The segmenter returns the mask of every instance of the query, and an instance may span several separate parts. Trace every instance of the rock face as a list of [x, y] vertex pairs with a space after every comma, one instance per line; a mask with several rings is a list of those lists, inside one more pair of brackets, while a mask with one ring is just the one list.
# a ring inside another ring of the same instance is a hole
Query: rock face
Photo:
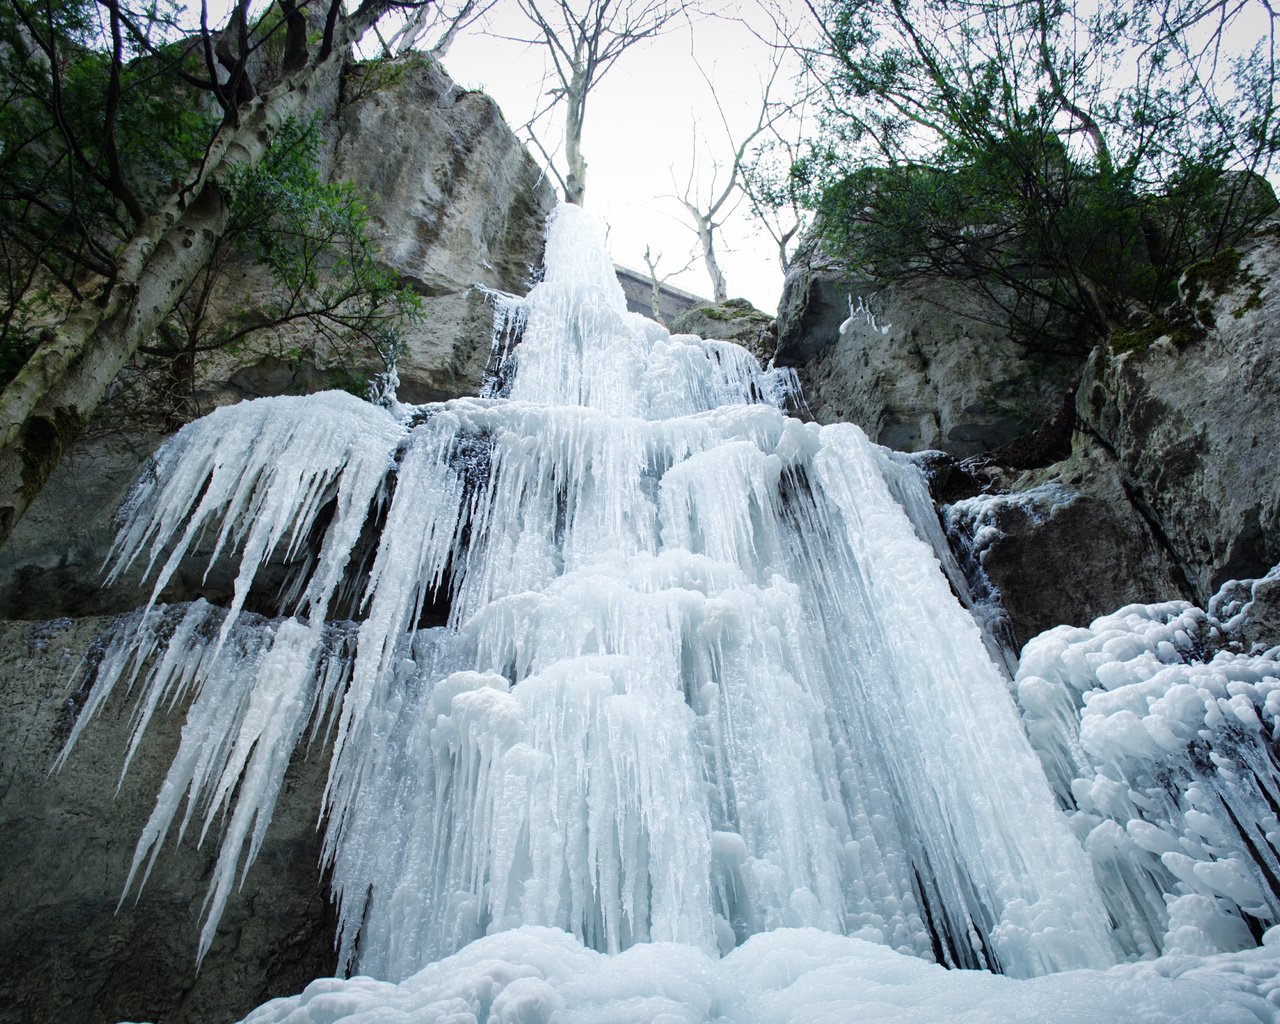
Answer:
[[1060, 624], [1084, 625], [1127, 604], [1165, 600], [1183, 593], [1178, 573], [1144, 521], [1126, 498], [1115, 459], [1095, 438], [1077, 432], [1070, 457], [1047, 468], [1024, 472], [1009, 482], [1005, 492], [961, 500], [943, 510], [950, 535], [970, 548], [970, 553], [1001, 598], [1018, 648], [1041, 632]]
[[820, 423], [851, 421], [861, 426], [872, 440], [899, 450], [938, 449], [960, 458], [1003, 446], [1040, 423], [1055, 410], [1078, 375], [1078, 361], [1046, 359], [1029, 354], [993, 322], [999, 315], [953, 284], [936, 280], [885, 285], [861, 279], [832, 264], [808, 258], [789, 272], [778, 317], [777, 364], [797, 367], [810, 410]]
[[103, 590], [99, 574], [114, 537], [114, 515], [161, 439], [157, 432], [143, 430], [104, 434], [84, 438], [68, 454], [0, 553], [0, 618], [41, 620], [70, 615], [102, 614], [129, 610], [147, 599], [138, 586]]
[[729, 299], [722, 303], [703, 303], [683, 312], [671, 322], [672, 334], [693, 334], [703, 338], [730, 341], [747, 348], [764, 366], [772, 358], [776, 345], [776, 322], [774, 317], [757, 309], [746, 299]]
[[474, 393], [488, 360], [493, 310], [476, 286], [523, 294], [541, 260], [544, 224], [556, 197], [538, 167], [503, 121], [497, 105], [486, 94], [460, 89], [430, 57], [415, 55], [377, 73], [389, 80], [343, 106], [332, 130], [337, 134], [328, 172], [335, 180], [350, 180], [378, 198], [370, 210], [373, 237], [388, 264], [424, 297], [426, 318], [410, 332], [399, 365], [401, 401], [416, 403]]
[[157, 718], [142, 750], [121, 783], [120, 772], [129, 732], [129, 700], [115, 700], [85, 732], [74, 754], [56, 775], [49, 772], [75, 718], [77, 687], [85, 675], [81, 663], [111, 619], [85, 618], [44, 623], [0, 623], [0, 807], [0, 909], [0, 954], [7, 966], [0, 979], [0, 1023], [70, 1021], [103, 1024], [123, 1019], [212, 1024], [234, 1020], [273, 995], [297, 989], [334, 969], [334, 921], [318, 871], [321, 844], [315, 823], [327, 762], [321, 751], [291, 767], [286, 789], [240, 898], [231, 901], [211, 951], [197, 976], [194, 962], [204, 891], [216, 857], [216, 834], [199, 850], [190, 835], [175, 848], [168, 842], [139, 898], [133, 892], [116, 910], [135, 844], [149, 815], [185, 718], [185, 705]]
[[1272, 285], [1280, 271], [1280, 225], [1273, 224], [1242, 246], [1188, 272], [1183, 283], [1184, 298], [1199, 322], [1154, 321], [1117, 334], [1091, 354], [1077, 398], [1079, 418], [1115, 451], [1127, 489], [1163, 533], [1200, 604], [1207, 600], [1226, 580], [1259, 577], [1280, 560], [1280, 407], [1280, 296]]

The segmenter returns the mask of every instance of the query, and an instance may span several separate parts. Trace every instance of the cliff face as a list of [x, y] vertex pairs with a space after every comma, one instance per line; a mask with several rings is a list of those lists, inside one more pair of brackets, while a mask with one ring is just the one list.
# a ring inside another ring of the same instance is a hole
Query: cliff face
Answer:
[[[991, 311], [946, 282], [880, 286], [813, 256], [790, 273], [780, 312], [778, 360], [796, 366], [818, 421], [852, 420], [882, 444], [908, 451], [936, 449], [969, 463], [968, 492], [988, 492], [957, 503], [947, 512], [956, 542], [976, 547], [972, 554], [1002, 595], [1019, 645], [1051, 624], [1088, 622], [1129, 602], [1184, 597], [1205, 603], [1226, 580], [1262, 577], [1280, 558], [1280, 418], [1274, 402], [1280, 382], [1280, 297], [1272, 285], [1280, 260], [1280, 227], [1272, 222], [1239, 247], [1187, 272], [1178, 309], [1115, 334], [1083, 361], [1030, 357], [999, 329], [983, 322]], [[1058, 451], [1029, 460], [1009, 459], [1011, 444], [1053, 415], [1074, 390], [1074, 404], [1059, 427]], [[964, 495], [954, 486], [946, 501]]]
[[1181, 572], [1198, 600], [1204, 601], [1227, 580], [1261, 576], [1280, 559], [1280, 405], [1280, 297], [1274, 285], [1280, 270], [1280, 222], [1255, 234], [1247, 243], [1189, 271], [1182, 282], [1183, 297], [1196, 319], [1185, 325], [1156, 320], [1116, 334], [1089, 356], [1076, 403], [1081, 422], [1115, 453], [1128, 494], [1166, 541]]
[[810, 251], [799, 258], [787, 277], [779, 311], [777, 362], [797, 368], [812, 415], [821, 423], [851, 421], [862, 427], [873, 441], [901, 451], [939, 450], [962, 459], [1001, 446], [1035, 427], [1057, 408], [1078, 372], [1075, 361], [1031, 356], [998, 325], [1001, 313], [950, 282], [934, 280], [886, 284], [868, 280]]
[[120, 901], [137, 837], [141, 834], [178, 743], [184, 708], [163, 715], [126, 777], [119, 774], [130, 732], [129, 701], [118, 701], [84, 734], [84, 743], [57, 775], [49, 772], [77, 714], [87, 667], [81, 661], [114, 619], [89, 617], [40, 623], [0, 622], [0, 726], [6, 739], [0, 765], [0, 914], [0, 953], [11, 967], [0, 978], [0, 1020], [17, 1022], [151, 1020], [228, 1021], [282, 991], [292, 991], [333, 970], [332, 916], [318, 871], [320, 841], [315, 819], [327, 762], [320, 750], [294, 765], [260, 855], [245, 879], [244, 894], [224, 920], [212, 954], [196, 974], [194, 956], [205, 888], [217, 857], [216, 836], [198, 849], [192, 837], [164, 850], [146, 887]]
[[[0, 713], [6, 738], [0, 757], [0, 955], [10, 967], [0, 981], [0, 1021], [229, 1021], [275, 994], [292, 991], [334, 970], [333, 918], [317, 868], [320, 852], [315, 813], [329, 757], [319, 746], [294, 767], [265, 844], [198, 975], [194, 951], [217, 844], [213, 836], [200, 849], [192, 834], [164, 853], [139, 900], [132, 893], [115, 912], [136, 842], [176, 746], [186, 706], [173, 708], [119, 781], [128, 735], [128, 699], [115, 699], [60, 773], [49, 772], [74, 718], [99, 635], [117, 620], [100, 617], [136, 608], [149, 594], [136, 578], [104, 591], [98, 575], [112, 539], [114, 513], [165, 433], [128, 388], [124, 388], [58, 470], [0, 555], [0, 620], [0, 641]], [[370, 209], [372, 234], [387, 264], [422, 295], [426, 317], [408, 332], [399, 370], [401, 399], [418, 403], [476, 392], [490, 352], [492, 312], [482, 288], [523, 292], [541, 258], [544, 223], [554, 195], [489, 98], [459, 89], [432, 60], [413, 58], [378, 70], [357, 69], [345, 80], [344, 99], [324, 126], [321, 171], [334, 180], [350, 180], [377, 197]], [[204, 367], [190, 413], [252, 397], [317, 391], [339, 382], [332, 354], [298, 330], [275, 337], [268, 349], [216, 354]], [[232, 581], [181, 570], [162, 600], [225, 599]], [[228, 316], [260, 286], [245, 267], [220, 297]], [[341, 372], [369, 374], [381, 368], [368, 360]]]

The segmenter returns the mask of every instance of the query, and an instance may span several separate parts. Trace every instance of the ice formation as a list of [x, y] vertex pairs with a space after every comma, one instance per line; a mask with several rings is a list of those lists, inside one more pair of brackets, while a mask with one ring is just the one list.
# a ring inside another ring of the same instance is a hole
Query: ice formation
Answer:
[[[210, 949], [220, 913], [262, 842], [290, 755], [298, 746], [332, 747], [322, 817], [339, 918], [340, 969], [382, 978], [320, 983], [293, 1001], [265, 1006], [253, 1020], [332, 1021], [346, 1011], [375, 1020], [378, 998], [425, 1019], [532, 1021], [559, 1007], [583, 1020], [703, 1020], [780, 1020], [794, 1003], [815, 1021], [881, 969], [906, 984], [1031, 1005], [1009, 979], [930, 967], [927, 961], [1024, 977], [1111, 966], [1115, 956], [1107, 908], [974, 621], [954, 598], [929, 541], [942, 548], [919, 470], [870, 444], [855, 426], [802, 423], [783, 414], [792, 380], [731, 344], [675, 335], [627, 311], [611, 265], [585, 215], [570, 206], [552, 218], [545, 277], [525, 299], [501, 301], [494, 343], [505, 361], [485, 397], [414, 408], [375, 406], [341, 394], [259, 400], [219, 410], [175, 435], [127, 505], [112, 574], [140, 566], [155, 577], [155, 595], [192, 560], [236, 565], [228, 605], [150, 606], [134, 615], [102, 658], [94, 690], [63, 755], [115, 688], [137, 693], [129, 760], [156, 709], [191, 699], [182, 741], [136, 853], [129, 884], [141, 883], [169, 831], [216, 832], [221, 845], [197, 955]], [[1264, 894], [1225, 868], [1203, 884], [1253, 908]], [[1048, 766], [1060, 798], [1085, 761], [1066, 739]], [[1035, 713], [1046, 737], [1080, 689]], [[1030, 992], [1063, 993], [1074, 983], [1046, 981]], [[1152, 1007], [1173, 1007], [1176, 996], [1153, 993]], [[655, 979], [636, 990], [636, 964]]]
[[658, 943], [638, 945], [612, 957], [590, 950], [562, 931], [527, 927], [485, 937], [398, 985], [366, 977], [316, 980], [297, 996], [270, 1001], [249, 1015], [243, 1024], [384, 1024], [389, 1021], [446, 1024], [845, 1024], [856, 1021], [892, 1024], [1019, 1024], [1042, 1021], [1106, 1024], [1257, 1024], [1280, 1019], [1280, 978], [1276, 946], [1211, 957], [1170, 957], [1100, 970], [1075, 970], [1022, 981], [978, 971], [953, 971], [863, 940], [809, 929], [787, 929], [756, 935], [720, 960], [689, 947]]
[[1228, 649], [1233, 609], [1210, 605], [1227, 623], [1181, 601], [1152, 605], [1131, 605], [1082, 628], [1060, 626], [1039, 636], [1025, 647], [1017, 680], [1028, 729], [1050, 779], [1095, 865], [1121, 949], [1136, 956], [1167, 952], [1201, 954], [1252, 947], [1265, 929], [1280, 920], [1280, 772], [1275, 745], [1280, 736], [1280, 665], [1275, 652], [1247, 653]]

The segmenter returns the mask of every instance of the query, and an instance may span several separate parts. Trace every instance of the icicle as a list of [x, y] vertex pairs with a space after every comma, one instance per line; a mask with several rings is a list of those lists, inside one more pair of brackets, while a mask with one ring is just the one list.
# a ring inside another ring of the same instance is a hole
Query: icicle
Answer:
[[[824, 428], [786, 418], [794, 381], [730, 344], [677, 336], [627, 311], [611, 265], [583, 212], [568, 207], [552, 218], [545, 279], [523, 300], [499, 300], [493, 344], [501, 369], [483, 397], [393, 413], [338, 395], [244, 403], [190, 425], [166, 446], [126, 512], [113, 573], [140, 559], [157, 575], [152, 602], [212, 535], [211, 563], [236, 562], [234, 591], [224, 611], [198, 603], [173, 622], [150, 608], [110, 652], [73, 739], [121, 681], [138, 689], [130, 758], [157, 707], [189, 699], [188, 726], [136, 855], [130, 880], [144, 878], [166, 833], [225, 820], [199, 951], [205, 954], [232, 886], [258, 850], [292, 749], [305, 741], [331, 741], [324, 851], [334, 875], [341, 967], [396, 980], [491, 933], [547, 924], [612, 955], [642, 943], [681, 943], [694, 958], [729, 952], [774, 928], [803, 927], [856, 936], [916, 957], [1025, 975], [1111, 962], [1105, 914], [1090, 872], [1020, 728], [1008, 690], [930, 550], [919, 482], [850, 428]], [[271, 605], [255, 582], [271, 559], [289, 564], [293, 576], [269, 619], [242, 610]], [[1228, 866], [1203, 883], [1246, 900], [1254, 893]], [[1248, 717], [1243, 703], [1227, 701], [1220, 714]], [[1212, 922], [1187, 903], [1179, 919]]]

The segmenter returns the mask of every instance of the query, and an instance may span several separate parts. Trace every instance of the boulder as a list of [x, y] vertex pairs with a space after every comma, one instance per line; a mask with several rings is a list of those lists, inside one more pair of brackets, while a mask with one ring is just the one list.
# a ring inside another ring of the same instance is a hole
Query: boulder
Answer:
[[131, 858], [177, 744], [186, 712], [185, 703], [157, 715], [144, 745], [123, 779], [120, 774], [129, 733], [130, 699], [118, 694], [84, 733], [62, 770], [50, 772], [85, 696], [85, 659], [92, 663], [96, 640], [115, 620], [90, 618], [0, 624], [0, 819], [0, 905], [3, 909], [0, 951], [7, 968], [0, 977], [0, 1022], [156, 1020], [216, 1024], [235, 1020], [265, 1000], [333, 972], [335, 921], [318, 868], [321, 850], [316, 818], [328, 761], [321, 749], [293, 764], [257, 860], [249, 870], [241, 894], [229, 902], [211, 950], [197, 974], [195, 960], [204, 896], [219, 846], [216, 827], [202, 848], [195, 841], [195, 825], [180, 843], [167, 842], [144, 888], [120, 900]]
[[1272, 284], [1280, 270], [1280, 223], [1273, 222], [1241, 245], [1189, 270], [1182, 281], [1183, 307], [1116, 332], [1090, 355], [1077, 397], [1079, 418], [1114, 452], [1127, 491], [1161, 533], [1201, 605], [1227, 580], [1262, 577], [1280, 558], [1280, 416], [1276, 397], [1280, 392], [1280, 298]]
[[722, 303], [702, 303], [676, 316], [671, 323], [671, 334], [692, 334], [707, 339], [714, 339], [735, 342], [750, 351], [764, 367], [772, 359], [776, 345], [776, 319], [757, 309], [747, 299], [729, 299]]
[[1188, 592], [1174, 564], [1125, 494], [1116, 459], [1093, 437], [1076, 433], [1071, 456], [1047, 468], [1023, 472], [1006, 481], [1004, 493], [985, 494], [957, 501], [942, 510], [951, 540], [968, 553], [1000, 597], [1018, 650], [1035, 635], [1059, 624], [1083, 625], [1128, 603], [1162, 601]]

